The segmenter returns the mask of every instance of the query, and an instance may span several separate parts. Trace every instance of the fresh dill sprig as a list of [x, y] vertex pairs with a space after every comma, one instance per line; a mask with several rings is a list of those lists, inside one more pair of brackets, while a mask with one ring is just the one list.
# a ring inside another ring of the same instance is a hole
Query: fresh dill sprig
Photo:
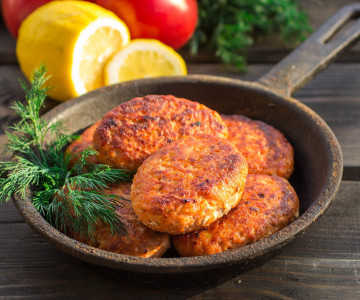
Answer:
[[76, 159], [76, 163], [70, 168], [70, 161], [75, 158], [70, 154], [63, 152], [66, 145], [76, 137], [66, 133], [61, 122], [48, 123], [40, 117], [40, 109], [43, 105], [46, 98], [47, 89], [44, 85], [47, 79], [45, 66], [41, 66], [34, 72], [30, 87], [23, 82], [20, 83], [25, 92], [26, 106], [20, 102], [14, 102], [13, 108], [21, 118], [19, 122], [10, 127], [11, 132], [6, 132], [8, 140], [7, 149], [14, 158], [10, 161], [0, 162], [0, 204], [7, 201], [15, 194], [19, 194], [23, 199], [30, 188], [33, 192], [32, 199], [34, 206], [50, 224], [64, 233], [68, 232], [77, 233], [87, 238], [92, 237], [97, 223], [108, 224], [113, 232], [124, 234], [123, 224], [115, 212], [116, 207], [120, 206], [122, 198], [116, 195], [110, 195], [103, 192], [112, 183], [130, 180], [130, 175], [123, 170], [113, 169], [106, 165], [98, 165], [87, 163], [87, 157], [97, 154], [94, 150], [87, 149]]
[[270, 33], [275, 33], [279, 35], [285, 43], [292, 44], [299, 42], [305, 39], [307, 35], [311, 30], [308, 19], [305, 13], [300, 11], [296, 1], [292, 0], [200, 0], [198, 3], [198, 23], [197, 28], [192, 38], [189, 43], [191, 54], [196, 55], [200, 46], [204, 46], [213, 54], [220, 59], [221, 63], [231, 64], [242, 70], [246, 70], [246, 50], [254, 43], [257, 38], [266, 36]]

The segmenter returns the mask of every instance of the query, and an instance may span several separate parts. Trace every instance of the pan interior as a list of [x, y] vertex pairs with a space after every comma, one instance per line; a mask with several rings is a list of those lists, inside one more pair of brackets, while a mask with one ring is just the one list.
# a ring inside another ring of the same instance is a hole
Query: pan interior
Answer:
[[[307, 217], [300, 222], [294, 222], [287, 228], [264, 240], [245, 247], [240, 251], [233, 250], [222, 256], [222, 254], [208, 257], [170, 261], [163, 263], [156, 259], [146, 261], [129, 258], [117, 261], [118, 267], [113, 262], [110, 254], [99, 259], [92, 254], [87, 256], [83, 253], [77, 253], [75, 247], [64, 247], [62, 240], [47, 238], [53, 242], [62, 244], [61, 248], [74, 255], [97, 264], [128, 270], [148, 272], [145, 265], [155, 271], [170, 272], [192, 271], [194, 266], [211, 264], [218, 265], [232, 264], [259, 256], [269, 255], [269, 252], [282, 247], [296, 235], [308, 227], [326, 208], [336, 193], [337, 187], [329, 189], [329, 178], [334, 177], [332, 169], [334, 162], [334, 147], [331, 146], [334, 136], [325, 123], [312, 111], [294, 99], [282, 97], [255, 83], [209, 76], [189, 76], [135, 81], [102, 88], [58, 106], [45, 116], [50, 122], [61, 120], [70, 132], [78, 132], [94, 123], [115, 106], [136, 97], [152, 94], [170, 94], [199, 102], [223, 114], [242, 114], [254, 119], [261, 120], [273, 126], [282, 132], [293, 146], [295, 151], [295, 170], [290, 180], [299, 196], [300, 202], [300, 214]], [[341, 165], [341, 152], [335, 139], [335, 151]], [[324, 190], [330, 190], [328, 199], [324, 199]], [[335, 179], [336, 187], [340, 179], [338, 174]], [[240, 257], [232, 258], [232, 253]], [[188, 261], [190, 267], [186, 269]], [[261, 251], [256, 250], [261, 247]]]

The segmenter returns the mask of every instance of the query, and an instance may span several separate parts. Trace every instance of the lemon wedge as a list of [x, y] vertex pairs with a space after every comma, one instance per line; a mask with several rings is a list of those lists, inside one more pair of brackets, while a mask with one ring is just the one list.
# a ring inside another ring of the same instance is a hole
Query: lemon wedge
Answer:
[[16, 48], [17, 57], [21, 68], [28, 80], [34, 69], [44, 63], [50, 76], [48, 84], [51, 88], [48, 94], [54, 99], [64, 101], [80, 95], [104, 85], [104, 65], [113, 54], [130, 41], [130, 35], [127, 26], [113, 13], [95, 4], [84, 1], [52, 1], [37, 9], [25, 19], [20, 27]]
[[114, 55], [108, 62], [105, 67], [105, 84], [108, 85], [137, 79], [164, 76], [187, 75], [187, 70], [186, 65], [183, 59], [176, 51], [157, 40], [149, 39], [133, 39], [129, 44], [118, 51]]

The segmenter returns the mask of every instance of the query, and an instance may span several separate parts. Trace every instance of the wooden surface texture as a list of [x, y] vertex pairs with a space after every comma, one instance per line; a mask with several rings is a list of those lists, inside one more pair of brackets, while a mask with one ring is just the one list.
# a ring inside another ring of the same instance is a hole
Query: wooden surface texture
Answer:
[[[345, 53], [334, 63], [293, 96], [307, 105], [319, 114], [329, 125], [336, 135], [342, 148], [344, 161], [344, 177], [337, 197], [327, 212], [300, 237], [290, 244], [271, 260], [259, 267], [212, 288], [199, 287], [188, 289], [164, 289], [131, 284], [122, 278], [109, 275], [92, 266], [62, 252], [43, 240], [24, 222], [11, 202], [0, 206], [0, 299], [212, 299], [360, 299], [360, 87], [360, 42]], [[186, 57], [190, 74], [210, 74], [254, 81], [269, 70], [280, 59], [290, 51], [276, 40], [269, 38], [249, 50], [249, 72], [245, 74], [240, 73], [233, 69], [224, 67], [204, 56], [196, 58]], [[3, 132], [16, 118], [9, 106], [13, 101], [24, 97], [17, 80], [23, 76], [16, 61], [15, 50], [15, 42], [0, 24], [0, 146], [7, 142]], [[360, 1], [312, 0], [299, 1], [308, 14], [315, 29], [327, 18], [344, 4], [353, 3], [360, 3]], [[58, 104], [50, 99], [47, 103], [47, 110]], [[6, 155], [2, 154], [0, 159], [7, 159]]]

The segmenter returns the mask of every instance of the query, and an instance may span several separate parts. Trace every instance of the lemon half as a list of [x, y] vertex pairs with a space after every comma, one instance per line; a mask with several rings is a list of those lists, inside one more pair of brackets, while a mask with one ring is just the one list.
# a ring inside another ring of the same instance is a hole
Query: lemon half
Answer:
[[149, 39], [133, 39], [129, 44], [118, 51], [114, 55], [108, 62], [105, 67], [105, 84], [107, 85], [131, 80], [145, 78], [164, 76], [185, 75], [187, 74], [187, 70], [186, 65], [182, 57], [174, 50], [170, 47], [157, 40]]
[[130, 35], [127, 26], [113, 13], [95, 4], [83, 1], [52, 1], [37, 9], [24, 20], [20, 28], [16, 48], [17, 57], [21, 68], [25, 76], [29, 79], [35, 68], [44, 63], [51, 78], [47, 81], [50, 87], [49, 96], [57, 100], [64, 101], [80, 95], [104, 85], [104, 77], [103, 70], [106, 63], [113, 54], [130, 41]]

